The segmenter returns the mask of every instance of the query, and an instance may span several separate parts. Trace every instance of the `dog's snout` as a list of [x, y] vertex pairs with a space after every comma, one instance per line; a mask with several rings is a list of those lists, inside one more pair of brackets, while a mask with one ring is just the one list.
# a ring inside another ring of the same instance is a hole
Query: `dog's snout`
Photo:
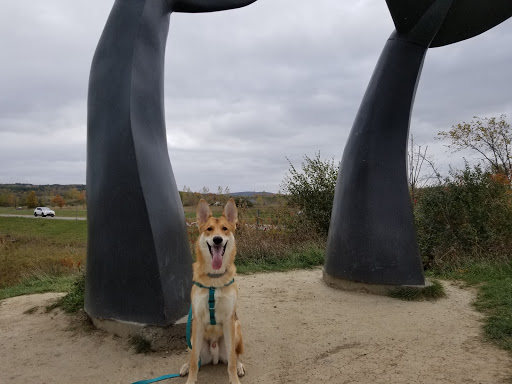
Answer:
[[219, 245], [223, 242], [223, 238], [220, 236], [215, 236], [213, 239], [213, 241], [215, 245]]

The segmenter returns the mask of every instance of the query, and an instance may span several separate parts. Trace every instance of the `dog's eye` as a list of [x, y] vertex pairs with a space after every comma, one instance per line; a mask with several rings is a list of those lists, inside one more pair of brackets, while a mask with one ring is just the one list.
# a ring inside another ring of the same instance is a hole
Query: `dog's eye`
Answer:
[[212, 227], [208, 227], [207, 230], [208, 231], [212, 231], [213, 228]]
[[229, 229], [226, 227], [221, 228], [225, 231], [226, 231]]

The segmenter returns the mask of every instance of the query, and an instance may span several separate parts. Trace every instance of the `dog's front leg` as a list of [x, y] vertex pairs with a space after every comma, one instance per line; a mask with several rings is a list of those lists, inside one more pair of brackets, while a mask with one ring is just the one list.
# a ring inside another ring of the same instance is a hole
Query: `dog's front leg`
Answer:
[[234, 316], [233, 316], [223, 323], [223, 331], [227, 356], [228, 364], [228, 370], [229, 380], [230, 384], [241, 384], [238, 378], [237, 369], [237, 360], [235, 340], [235, 323]]
[[199, 367], [199, 359], [204, 337], [205, 328], [203, 324], [200, 324], [194, 317], [192, 325], [192, 350], [190, 356], [190, 363], [188, 377], [186, 384], [195, 384], [197, 380], [197, 376]]

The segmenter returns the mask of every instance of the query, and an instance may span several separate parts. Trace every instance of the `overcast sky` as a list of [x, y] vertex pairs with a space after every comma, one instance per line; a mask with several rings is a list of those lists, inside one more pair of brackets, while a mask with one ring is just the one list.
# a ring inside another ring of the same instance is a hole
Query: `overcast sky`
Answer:
[[[220, 184], [233, 191], [277, 191], [289, 167], [286, 157], [298, 166], [303, 155], [313, 156], [318, 151], [326, 158], [341, 159], [347, 137], [373, 70], [384, 45], [394, 26], [384, 0], [343, 1], [337, 0], [260, 0], [246, 8], [210, 14], [172, 14], [166, 55], [165, 96], [167, 135], [170, 159], [179, 190], [185, 185], [196, 191], [207, 185], [214, 192]], [[74, 1], [54, 0], [27, 2], [3, 0], [0, 16], [0, 183], [66, 184], [85, 183], [86, 159], [86, 107], [88, 78], [92, 56], [113, 2], [109, 0]], [[504, 114], [512, 122], [512, 18], [485, 33], [461, 43], [428, 50], [416, 96], [411, 122], [411, 131], [417, 143], [429, 146], [428, 153], [445, 172], [450, 164], [460, 167], [462, 154], [451, 154], [436, 137], [438, 132], [475, 116], [488, 117]]]

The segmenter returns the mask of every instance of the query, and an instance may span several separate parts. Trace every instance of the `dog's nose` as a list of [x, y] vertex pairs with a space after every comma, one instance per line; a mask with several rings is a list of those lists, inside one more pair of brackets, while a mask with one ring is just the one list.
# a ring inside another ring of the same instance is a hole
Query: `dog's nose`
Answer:
[[213, 241], [215, 245], [219, 245], [223, 242], [223, 238], [220, 236], [215, 236], [213, 239]]

